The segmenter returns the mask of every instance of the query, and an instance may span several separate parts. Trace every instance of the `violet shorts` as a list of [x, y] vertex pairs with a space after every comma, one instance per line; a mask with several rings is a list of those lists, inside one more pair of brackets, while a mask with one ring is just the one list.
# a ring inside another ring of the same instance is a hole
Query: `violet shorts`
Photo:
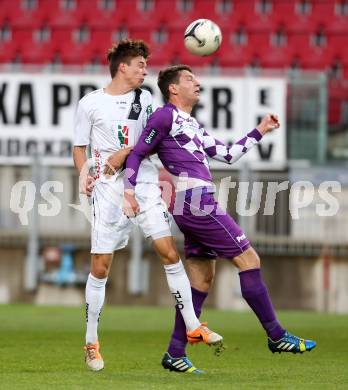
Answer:
[[186, 258], [195, 257], [200, 257], [213, 259], [218, 257], [231, 259], [239, 255], [250, 247], [250, 243], [242, 230], [232, 217], [223, 210], [220, 207], [214, 198], [212, 190], [206, 187], [199, 187], [177, 193], [173, 212], [173, 216], [177, 225], [184, 235], [185, 239], [185, 254]]

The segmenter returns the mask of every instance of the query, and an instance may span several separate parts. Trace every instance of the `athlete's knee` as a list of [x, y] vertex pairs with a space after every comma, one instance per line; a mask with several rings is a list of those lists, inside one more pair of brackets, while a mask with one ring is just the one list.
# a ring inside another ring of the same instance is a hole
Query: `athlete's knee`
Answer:
[[110, 267], [110, 262], [108, 258], [104, 255], [93, 255], [91, 271], [92, 275], [97, 278], [102, 279], [107, 277], [109, 273]]
[[103, 265], [100, 265], [93, 267], [91, 271], [92, 275], [97, 278], [100, 279], [106, 278], [108, 275], [109, 271], [108, 267], [107, 267]]
[[205, 275], [204, 276], [203, 282], [205, 289], [206, 290], [207, 290], [212, 286], [214, 278], [214, 272], [210, 272]]
[[190, 280], [191, 284], [192, 287], [200, 291], [204, 292], [208, 292], [210, 289], [213, 283], [214, 278], [214, 274], [209, 273], [205, 275], [204, 275], [200, 278], [195, 278], [192, 280]]
[[177, 263], [180, 259], [178, 254], [176, 250], [173, 248], [171, 248], [171, 249], [161, 256], [161, 261], [162, 259], [163, 264], [173, 264]]
[[186, 265], [188, 274], [190, 281], [192, 287], [200, 291], [208, 292], [213, 283], [214, 278], [215, 274], [215, 261], [210, 260], [206, 259], [194, 259], [190, 258], [192, 259], [187, 259]]
[[259, 257], [256, 251], [251, 247], [250, 247], [240, 255], [236, 257], [233, 259], [233, 263], [238, 267], [240, 271], [250, 270], [251, 269], [260, 268], [261, 264], [260, 258]]

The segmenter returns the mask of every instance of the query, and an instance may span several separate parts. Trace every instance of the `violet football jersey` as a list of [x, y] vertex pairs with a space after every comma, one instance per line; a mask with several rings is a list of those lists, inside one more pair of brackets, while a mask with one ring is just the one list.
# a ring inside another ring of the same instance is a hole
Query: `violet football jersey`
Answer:
[[185, 177], [195, 179], [202, 185], [202, 182], [208, 184], [212, 182], [212, 178], [207, 157], [222, 161], [228, 164], [232, 164], [246, 153], [261, 140], [262, 136], [258, 130], [254, 129], [248, 133], [241, 139], [229, 147], [224, 144], [207, 133], [203, 127], [198, 123], [196, 119], [189, 114], [179, 109], [171, 103], [167, 103], [162, 107], [157, 109], [151, 116], [145, 128], [133, 150], [129, 156], [126, 164], [125, 187], [130, 189], [136, 185], [139, 166], [142, 160], [151, 153], [157, 153], [164, 167], [175, 177]]

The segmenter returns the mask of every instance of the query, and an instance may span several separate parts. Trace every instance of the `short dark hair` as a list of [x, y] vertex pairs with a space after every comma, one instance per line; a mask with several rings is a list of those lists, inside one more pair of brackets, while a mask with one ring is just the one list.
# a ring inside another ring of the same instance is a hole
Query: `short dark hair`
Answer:
[[192, 69], [187, 65], [183, 65], [181, 64], [179, 65], [175, 65], [168, 67], [165, 69], [159, 72], [157, 84], [166, 102], [169, 100], [169, 85], [172, 84], [177, 84], [179, 81], [181, 71], [187, 70], [188, 71], [192, 73]]
[[126, 40], [121, 40], [118, 44], [114, 44], [112, 48], [108, 51], [107, 58], [109, 64], [109, 68], [112, 79], [117, 72], [120, 63], [125, 63], [129, 64], [132, 58], [139, 56], [141, 56], [147, 59], [150, 53], [149, 48], [145, 42], [141, 40], [132, 40], [124, 39]]

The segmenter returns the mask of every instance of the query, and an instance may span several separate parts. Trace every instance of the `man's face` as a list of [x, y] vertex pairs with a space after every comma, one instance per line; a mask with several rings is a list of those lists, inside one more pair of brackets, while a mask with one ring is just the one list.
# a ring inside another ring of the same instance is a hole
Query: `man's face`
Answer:
[[192, 73], [187, 70], [180, 71], [179, 83], [175, 85], [177, 90], [178, 97], [186, 101], [193, 106], [199, 101], [200, 93], [200, 84], [196, 77]]
[[147, 75], [147, 71], [146, 68], [147, 64], [145, 58], [141, 56], [137, 56], [137, 57], [132, 58], [129, 64], [125, 63], [126, 64], [120, 64], [123, 65], [124, 74], [125, 78], [131, 86], [135, 89], [140, 87], [143, 83], [146, 75]]

